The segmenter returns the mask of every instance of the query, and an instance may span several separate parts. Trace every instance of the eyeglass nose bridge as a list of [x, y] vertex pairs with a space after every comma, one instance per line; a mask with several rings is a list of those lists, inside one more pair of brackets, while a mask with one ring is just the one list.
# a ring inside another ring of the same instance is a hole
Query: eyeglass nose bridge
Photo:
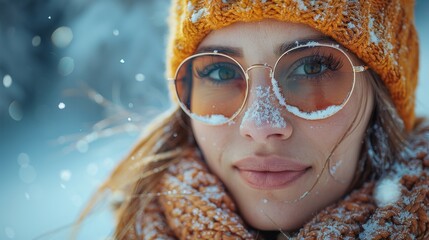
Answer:
[[245, 72], [247, 79], [249, 79], [249, 74], [250, 70], [257, 69], [255, 68], [260, 68], [269, 69], [270, 70], [269, 77], [272, 78], [274, 73], [273, 67], [272, 67], [266, 63], [262, 64], [254, 64], [248, 67]]

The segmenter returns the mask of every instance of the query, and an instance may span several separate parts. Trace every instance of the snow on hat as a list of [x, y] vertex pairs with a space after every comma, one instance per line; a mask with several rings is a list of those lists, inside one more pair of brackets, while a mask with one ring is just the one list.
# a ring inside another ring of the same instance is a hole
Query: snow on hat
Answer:
[[410, 0], [332, 0], [328, 1], [282, 0], [172, 0], [170, 24], [170, 35], [167, 53], [167, 74], [169, 78], [173, 77], [180, 63], [187, 57], [193, 54], [202, 40], [212, 31], [229, 25], [236, 22], [250, 22], [265, 19], [273, 19], [306, 24], [322, 32], [353, 52], [373, 70], [379, 75], [388, 89], [398, 112], [408, 130], [413, 127], [415, 119], [414, 111], [415, 103], [415, 94], [419, 61], [419, 51], [417, 35], [414, 24], [414, 1]]

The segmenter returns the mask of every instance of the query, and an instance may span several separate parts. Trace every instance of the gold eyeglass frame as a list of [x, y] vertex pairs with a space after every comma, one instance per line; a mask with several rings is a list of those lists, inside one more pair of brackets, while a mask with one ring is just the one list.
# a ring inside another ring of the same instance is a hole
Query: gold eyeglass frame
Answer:
[[[179, 65], [176, 70], [174, 78], [168, 78], [168, 81], [174, 85], [176, 96], [179, 101], [179, 104], [183, 111], [190, 117], [198, 120], [209, 125], [222, 125], [231, 121], [240, 114], [246, 104], [249, 92], [250, 80], [249, 71], [256, 68], [263, 68], [271, 70], [270, 71], [269, 77], [273, 79], [275, 71], [280, 60], [287, 54], [291, 52], [301, 48], [318, 47], [327, 47], [335, 49], [339, 51], [346, 56], [348, 61], [352, 67], [353, 73], [353, 82], [352, 87], [347, 97], [341, 105], [339, 105], [340, 108], [336, 111], [322, 118], [312, 119], [308, 119], [302, 116], [300, 116], [286, 109], [290, 113], [300, 118], [308, 120], [319, 120], [328, 118], [342, 110], [349, 100], [353, 92], [355, 87], [356, 77], [356, 73], [364, 72], [369, 68], [365, 65], [354, 65], [352, 60], [347, 53], [345, 49], [344, 51], [338, 44], [330, 44], [322, 43], [311, 42], [302, 45], [298, 45], [282, 53], [275, 63], [273, 67], [267, 64], [263, 64], [259, 63], [250, 65], [246, 70], [244, 68], [237, 60], [226, 54], [216, 52], [218, 51], [200, 53], [192, 55], [183, 60]], [[246, 89], [245, 96], [243, 102], [238, 110], [226, 121], [221, 123], [215, 124], [208, 122], [203, 121], [201, 118], [196, 118], [194, 113], [191, 112], [182, 102], [177, 91], [176, 82], [181, 67], [191, 59], [196, 58], [202, 56], [218, 56], [225, 57], [237, 64], [244, 74], [246, 82]]]

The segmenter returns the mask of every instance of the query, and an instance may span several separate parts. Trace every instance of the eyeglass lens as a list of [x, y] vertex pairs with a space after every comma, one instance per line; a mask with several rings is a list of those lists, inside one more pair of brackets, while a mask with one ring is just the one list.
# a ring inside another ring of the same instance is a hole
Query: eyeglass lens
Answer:
[[[321, 46], [302, 46], [287, 52], [281, 56], [274, 68], [274, 77], [278, 84], [279, 91], [284, 99], [288, 110], [297, 116], [309, 119], [316, 119], [325, 118], [340, 110], [348, 99], [353, 88], [354, 80], [353, 66], [348, 57], [341, 51], [335, 47]], [[176, 76], [175, 84], [178, 97], [184, 110], [193, 117], [208, 123], [221, 124], [234, 117], [241, 109], [245, 101], [248, 87], [244, 70], [237, 61], [230, 57], [215, 53], [201, 54], [188, 59], [180, 66]], [[335, 109], [326, 115], [316, 114], [316, 117], [310, 115], [329, 109]]]

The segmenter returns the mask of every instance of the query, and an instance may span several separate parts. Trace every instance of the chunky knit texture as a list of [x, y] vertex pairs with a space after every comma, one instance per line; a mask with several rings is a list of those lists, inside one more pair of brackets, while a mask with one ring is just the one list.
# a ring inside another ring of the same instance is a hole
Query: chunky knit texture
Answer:
[[[429, 239], [429, 131], [419, 133], [413, 138], [412, 147], [403, 152], [403, 156], [382, 179], [376, 182], [368, 182], [338, 202], [324, 209], [298, 231], [290, 239]], [[127, 239], [261, 239], [257, 232], [247, 227], [236, 211], [236, 207], [219, 179], [209, 171], [196, 152], [188, 155], [169, 168], [164, 174], [159, 184], [157, 195], [147, 207], [139, 212], [136, 221], [136, 226], [129, 229]], [[385, 181], [393, 182], [400, 194], [396, 197], [380, 205], [377, 200], [375, 192], [380, 189]]]
[[[397, 110], [404, 122], [406, 129], [411, 130], [414, 123], [415, 90], [417, 83], [417, 76], [419, 61], [419, 50], [417, 36], [414, 24], [414, 1], [410, 0], [339, 0], [321, 1], [289, 0], [173, 0], [171, 11], [169, 47], [167, 53], [167, 76], [172, 79], [180, 63], [187, 57], [193, 54], [201, 41], [212, 31], [229, 25], [236, 22], [250, 22], [265, 19], [273, 19], [306, 24], [329, 36], [354, 53], [381, 77], [391, 95]], [[175, 94], [171, 94], [175, 101]]]

